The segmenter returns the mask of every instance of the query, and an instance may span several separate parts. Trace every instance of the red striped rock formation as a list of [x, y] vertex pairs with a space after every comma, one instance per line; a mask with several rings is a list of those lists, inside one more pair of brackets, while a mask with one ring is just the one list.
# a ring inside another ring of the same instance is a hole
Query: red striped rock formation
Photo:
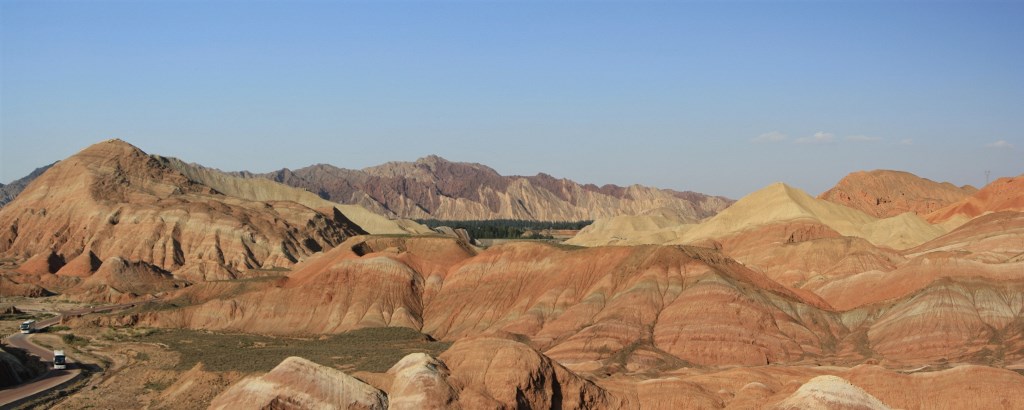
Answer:
[[928, 214], [926, 218], [933, 223], [959, 219], [970, 219], [989, 212], [1009, 211], [1024, 212], [1024, 175], [1019, 176], [1000, 178], [987, 185], [980, 190], [968, 197]]
[[924, 215], [961, 200], [978, 190], [970, 186], [958, 187], [949, 183], [938, 183], [907, 172], [886, 170], [854, 172], [846, 176], [830, 189], [818, 196], [818, 198], [850, 207], [879, 218], [885, 218], [899, 215], [908, 212]]
[[[300, 259], [341, 242], [346, 236], [361, 232], [339, 213], [323, 213], [292, 202], [254, 202], [228, 197], [191, 180], [127, 143], [112, 139], [92, 146], [56, 164], [36, 179], [12, 202], [0, 210], [0, 254], [28, 260], [20, 269], [33, 273], [55, 273], [67, 262], [89, 252], [100, 260], [116, 257], [147, 263], [191, 281], [237, 277], [251, 269], [290, 266]], [[79, 261], [71, 275], [84, 276], [87, 261]]]
[[548, 357], [522, 343], [497, 337], [481, 337], [458, 341], [440, 357], [451, 370], [450, 381], [460, 388], [459, 404], [466, 409], [489, 408], [550, 408], [583, 409], [617, 408], [623, 405], [594, 383], [579, 376]]

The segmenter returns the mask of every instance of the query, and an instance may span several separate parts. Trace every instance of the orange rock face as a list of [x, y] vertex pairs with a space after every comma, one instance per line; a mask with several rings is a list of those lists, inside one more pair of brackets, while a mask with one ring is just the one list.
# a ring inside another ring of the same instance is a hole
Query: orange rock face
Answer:
[[1019, 349], [1024, 348], [1017, 324], [1024, 320], [1017, 296], [1024, 286], [1019, 269], [1024, 263], [992, 264], [963, 258], [954, 253], [932, 252], [910, 258], [888, 251], [877, 251], [851, 238], [823, 238], [786, 245], [793, 250], [767, 256], [783, 263], [824, 246], [820, 267], [826, 272], [799, 283], [781, 284], [708, 248], [652, 246], [564, 249], [545, 244], [521, 242], [496, 246], [478, 254], [453, 237], [416, 238], [359, 237], [297, 266], [287, 279], [231, 298], [220, 298], [182, 309], [145, 314], [140, 320], [147, 325], [277, 334], [335, 333], [363, 327], [400, 326], [416, 329], [439, 339], [454, 341], [490, 334], [509, 334], [571, 369], [602, 374], [625, 372], [653, 372], [685, 366], [753, 366], [811, 361], [854, 364], [869, 360], [884, 360], [905, 365], [931, 364], [943, 359], [983, 364], [1024, 361]]
[[[56, 273], [64, 264], [90, 252], [98, 261], [114, 257], [146, 263], [172, 273], [178, 278], [192, 281], [239, 277], [249, 269], [291, 266], [300, 259], [340, 243], [348, 235], [359, 233], [358, 228], [347, 225], [340, 215], [325, 214], [291, 202], [253, 202], [227, 197], [192, 181], [134, 147], [121, 141], [111, 140], [94, 145], [56, 164], [35, 180], [12, 202], [0, 210], [0, 254], [16, 258], [28, 258], [22, 269], [27, 273]], [[91, 261], [81, 260], [66, 275], [85, 276]]]
[[1000, 178], [987, 185], [977, 192], [968, 197], [937, 210], [927, 215], [926, 219], [932, 222], [940, 222], [959, 217], [973, 218], [988, 212], [1009, 211], [1024, 212], [1024, 175], [1014, 177]]
[[472, 255], [473, 251], [454, 238], [442, 237], [409, 239], [401, 238], [374, 238], [356, 237], [329, 251], [311, 258], [292, 271], [288, 280], [279, 285], [227, 299], [216, 299], [202, 305], [172, 312], [153, 320], [152, 324], [273, 334], [311, 334], [334, 333], [365, 327], [398, 326], [419, 329], [422, 325], [424, 303], [441, 284], [449, 266]]
[[961, 200], [977, 190], [971, 187], [957, 187], [949, 183], [938, 183], [906, 172], [883, 170], [855, 172], [844, 177], [836, 186], [821, 194], [818, 198], [850, 207], [880, 218], [896, 216], [906, 212], [913, 212], [920, 215], [924, 215]]
[[450, 379], [454, 385], [460, 386], [459, 401], [463, 408], [500, 408], [510, 406], [521, 408], [564, 408], [569, 409], [616, 408], [620, 404], [594, 383], [579, 376], [537, 351], [524, 344], [502, 338], [483, 337], [464, 340], [456, 343], [440, 357], [451, 369], [452, 375]]
[[[340, 212], [319, 211], [293, 201], [253, 201], [224, 195], [122, 142], [97, 144], [50, 168], [0, 213], [0, 250], [5, 258], [0, 294], [41, 294], [52, 288], [70, 299], [116, 302], [157, 295], [190, 304], [186, 307], [77, 319], [83, 324], [176, 327], [295, 336], [337, 333], [365, 327], [404, 326], [454, 344], [439, 357], [411, 354], [384, 373], [363, 377], [375, 386], [294, 357], [268, 374], [239, 382], [215, 399], [214, 408], [305, 408], [310, 407], [403, 408], [845, 408], [1019, 408], [1023, 376], [1007, 369], [1024, 369], [1024, 215], [1016, 201], [1020, 177], [1000, 180], [971, 196], [930, 215], [968, 221], [932, 226], [913, 213], [882, 220], [778, 184], [711, 219], [712, 226], [693, 225], [676, 233], [695, 239], [688, 244], [581, 248], [537, 242], [512, 242], [481, 250], [454, 236], [361, 236]], [[875, 200], [847, 204], [879, 216], [905, 209], [918, 213], [931, 208], [939, 187], [899, 174], [877, 172], [847, 180], [836, 187], [874, 195]], [[269, 267], [292, 267], [273, 280], [230, 281]], [[903, 199], [878, 200], [896, 192]]]

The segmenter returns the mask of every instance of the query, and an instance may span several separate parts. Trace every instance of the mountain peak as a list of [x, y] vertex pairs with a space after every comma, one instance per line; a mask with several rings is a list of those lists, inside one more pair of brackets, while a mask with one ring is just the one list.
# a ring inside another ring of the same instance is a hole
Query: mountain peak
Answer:
[[435, 154], [431, 154], [424, 157], [419, 158], [414, 162], [419, 163], [431, 164], [434, 163], [449, 163], [453, 162]]
[[973, 189], [959, 187], [947, 182], [940, 183], [903, 171], [885, 170], [856, 171], [847, 175], [829, 190], [821, 194], [818, 198], [857, 209], [873, 216], [882, 218], [894, 216], [907, 212], [913, 212], [920, 215], [926, 214], [958, 201], [973, 193]]
[[137, 147], [129, 143], [119, 139], [110, 139], [89, 146], [76, 153], [63, 162], [74, 162], [80, 165], [85, 164], [112, 163], [111, 162], [122, 163], [126, 161], [131, 162], [149, 162], [151, 159], [148, 154]]

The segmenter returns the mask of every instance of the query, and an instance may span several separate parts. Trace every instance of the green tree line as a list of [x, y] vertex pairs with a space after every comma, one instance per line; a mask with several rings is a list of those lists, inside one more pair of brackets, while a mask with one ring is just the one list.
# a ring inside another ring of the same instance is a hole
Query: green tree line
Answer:
[[[539, 235], [536, 231], [551, 229], [558, 230], [578, 230], [592, 223], [592, 221], [557, 222], [534, 221], [501, 219], [497, 220], [484, 220], [450, 221], [430, 219], [416, 220], [432, 229], [441, 226], [466, 229], [473, 238], [482, 239], [513, 239], [517, 238], [538, 239], [550, 239], [549, 236]], [[523, 236], [528, 232], [533, 232], [531, 236]]]

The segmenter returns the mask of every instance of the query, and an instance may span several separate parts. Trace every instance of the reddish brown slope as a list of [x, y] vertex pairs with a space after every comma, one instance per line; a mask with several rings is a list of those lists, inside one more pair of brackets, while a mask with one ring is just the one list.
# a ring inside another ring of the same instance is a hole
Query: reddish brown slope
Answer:
[[908, 212], [924, 215], [961, 200], [978, 190], [968, 186], [958, 187], [949, 183], [939, 183], [907, 172], [886, 170], [854, 172], [843, 178], [832, 188], [821, 194], [818, 198], [854, 208], [876, 217], [885, 218]]
[[1024, 212], [1024, 175], [1019, 176], [1002, 178], [996, 180], [970, 196], [926, 215], [926, 219], [934, 223], [941, 222], [957, 218], [973, 218], [988, 212], [1011, 211]]
[[55, 165], [34, 181], [12, 202], [0, 210], [0, 254], [24, 260], [35, 255], [47, 255], [46, 263], [33, 263], [27, 266], [41, 273], [53, 273], [82, 254], [93, 253], [68, 274], [76, 276], [89, 275], [83, 269], [95, 269], [88, 260], [118, 257], [128, 261], [147, 263], [183, 279], [193, 280], [230, 278], [250, 269], [292, 265], [300, 259], [339, 243], [347, 236], [360, 231], [339, 213], [325, 214], [291, 202], [251, 202], [224, 196], [205, 186], [191, 181], [181, 173], [167, 167], [137, 148], [118, 140], [110, 140], [89, 147]]

